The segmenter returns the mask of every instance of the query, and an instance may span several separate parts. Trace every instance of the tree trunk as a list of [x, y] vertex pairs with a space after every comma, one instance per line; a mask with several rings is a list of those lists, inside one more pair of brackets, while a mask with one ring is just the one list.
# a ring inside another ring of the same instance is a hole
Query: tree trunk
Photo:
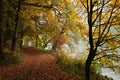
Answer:
[[92, 8], [93, 4], [92, 6], [92, 0], [90, 0], [90, 5], [88, 5], [89, 4], [89, 0], [87, 0], [87, 4], [88, 17], [89, 33], [89, 41], [90, 49], [88, 57], [86, 61], [85, 68], [85, 80], [90, 80], [90, 70], [91, 64], [95, 56], [94, 53], [94, 45], [93, 34], [92, 31], [93, 33], [92, 29], [93, 25], [92, 20], [92, 15], [93, 11], [92, 13], [93, 6]]
[[90, 52], [86, 61], [85, 68], [85, 80], [90, 80], [90, 73], [92, 61], [94, 60], [95, 55], [97, 51], [98, 46], [95, 46], [97, 47], [93, 49], [92, 47], [90, 50]]
[[20, 42], [20, 47], [18, 48], [22, 49], [23, 45], [22, 47], [23, 41], [22, 39]]
[[90, 73], [91, 67], [90, 69], [91, 65], [91, 64], [94, 58], [94, 53], [92, 53], [92, 50], [88, 56], [87, 61], [86, 59], [85, 70], [85, 77], [86, 79], [84, 80], [90, 80]]
[[45, 49], [50, 41], [51, 41], [51, 39], [49, 40], [45, 43], [44, 42], [43, 48]]
[[3, 20], [4, 16], [3, 15], [4, 13], [3, 0], [0, 0], [0, 61], [4, 59], [4, 55], [3, 51], [4, 45], [4, 28], [3, 30], [4, 26], [4, 21]]
[[55, 53], [56, 53], [56, 44], [58, 44], [54, 42], [52, 46], [52, 52]]
[[90, 80], [90, 69], [91, 63], [92, 61], [87, 59], [85, 66], [85, 77], [86, 79], [84, 80]]
[[16, 22], [13, 35], [12, 42], [11, 50], [14, 51], [15, 51], [16, 47], [17, 37], [17, 31], [19, 19], [19, 15], [21, 6], [21, 1], [23, 0], [19, 0], [18, 4], [17, 15], [16, 13], [16, 18], [15, 22]]
[[36, 35], [36, 43], [35, 47], [38, 47], [38, 35]]
[[20, 33], [21, 39], [20, 37], [20, 41], [19, 48], [22, 49], [23, 40], [24, 34], [22, 30]]

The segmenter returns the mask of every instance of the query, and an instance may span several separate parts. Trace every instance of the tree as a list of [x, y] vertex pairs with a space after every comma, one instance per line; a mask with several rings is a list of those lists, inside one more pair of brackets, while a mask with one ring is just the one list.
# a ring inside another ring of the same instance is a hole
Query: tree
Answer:
[[15, 24], [14, 31], [13, 35], [12, 42], [11, 50], [14, 51], [15, 51], [17, 38], [17, 31], [19, 19], [20, 12], [21, 8], [21, 4], [22, 0], [19, 0], [18, 3], [17, 11], [16, 15]]
[[0, 61], [4, 59], [3, 53], [4, 43], [4, 9], [3, 0], [0, 0]]
[[[24, 4], [24, 9], [27, 9], [23, 11], [22, 12], [23, 17], [25, 15], [27, 15], [28, 17], [25, 16], [26, 18], [24, 22], [25, 22], [27, 18], [27, 21], [30, 20], [31, 22], [35, 22], [35, 25], [34, 26], [36, 26], [36, 31], [34, 31], [38, 37], [39, 38], [36, 38], [36, 43], [37, 42], [39, 41], [37, 39], [40, 38], [39, 40], [40, 40], [43, 47], [44, 48], [46, 47], [48, 43], [49, 43], [54, 39], [52, 38], [58, 35], [60, 31], [63, 26], [63, 24], [61, 27], [61, 24], [63, 23], [59, 22], [58, 17], [62, 16], [58, 10], [57, 6], [54, 5], [56, 4], [52, 4], [49, 0], [47, 2], [45, 1], [40, 2], [36, 1], [34, 1], [30, 0], [29, 2], [26, 0]], [[30, 23], [28, 23], [28, 25], [24, 25], [27, 26], [29, 25], [29, 29], [30, 29], [30, 25], [31, 27]], [[24, 12], [28, 13], [30, 14], [24, 14]], [[49, 12], [49, 16], [48, 14]], [[32, 26], [33, 28], [33, 24]], [[27, 31], [29, 31], [28, 29]], [[28, 34], [30, 34], [29, 32]], [[35, 37], [37, 36], [33, 36]]]
[[[88, 31], [89, 45], [90, 47], [88, 56], [86, 62], [85, 68], [85, 72], [86, 80], [90, 80], [90, 69], [92, 62], [97, 57], [95, 56], [99, 57], [98, 59], [104, 57], [103, 55], [106, 55], [101, 53], [103, 52], [98, 53], [99, 50], [101, 49], [103, 51], [112, 50], [117, 48], [120, 47], [119, 45], [120, 41], [117, 37], [120, 36], [119, 32], [115, 33], [112, 32], [115, 31], [114, 27], [119, 27], [119, 21], [116, 20], [117, 16], [118, 17], [119, 12], [119, 8], [120, 8], [118, 4], [120, 3], [118, 2], [120, 1], [116, 0], [87, 0], [86, 4], [83, 0], [80, 0], [82, 4], [86, 10], [87, 19], [88, 25]], [[116, 43], [116, 45], [110, 45], [109, 42], [113, 43], [112, 44]], [[107, 45], [109, 45], [109, 47], [105, 47]], [[108, 55], [110, 54], [105, 54]], [[98, 56], [103, 56], [101, 57]], [[103, 49], [104, 46], [104, 50]], [[108, 48], [110, 49], [107, 49]]]
[[[32, 42], [37, 44], [35, 45], [38, 46], [40, 45], [44, 48], [50, 43], [57, 46], [54, 48], [58, 48], [67, 42], [68, 37], [67, 36], [66, 38], [67, 34], [63, 34], [63, 29], [67, 30], [68, 29], [72, 31], [71, 29], [72, 27], [70, 26], [76, 26], [75, 24], [76, 18], [76, 13], [74, 13], [74, 8], [71, 9], [72, 4], [71, 1], [67, 0], [61, 0], [57, 1], [51, 0], [35, 0], [37, 1], [31, 0], [11, 0], [13, 1], [7, 0], [1, 0], [0, 5], [0, 27], [1, 32], [0, 33], [0, 48], [1, 58], [3, 58], [2, 55], [3, 52], [6, 52], [11, 53], [11, 51], [15, 51], [17, 47], [18, 44], [21, 49], [23, 42], [24, 44], [23, 39], [27, 38], [32, 39]], [[67, 27], [71, 27], [70, 29]], [[51, 43], [53, 40], [53, 44]], [[57, 39], [58, 41], [58, 42], [56, 41]], [[71, 19], [74, 18], [73, 20]], [[48, 14], [49, 12], [49, 16]], [[45, 24], [44, 22], [45, 20]], [[74, 25], [72, 25], [73, 23]], [[4, 51], [3, 49], [4, 47]]]

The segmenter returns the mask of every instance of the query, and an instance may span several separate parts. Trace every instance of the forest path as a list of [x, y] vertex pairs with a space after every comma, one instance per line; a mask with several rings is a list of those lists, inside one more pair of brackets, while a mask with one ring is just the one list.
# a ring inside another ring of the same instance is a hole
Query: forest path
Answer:
[[8, 66], [4, 66], [0, 67], [0, 80], [76, 80], [76, 78], [74, 76], [70, 75], [61, 69], [57, 63], [56, 62], [55, 57], [49, 54], [43, 54], [43, 53], [38, 51], [38, 50], [31, 48], [25, 48], [23, 49], [25, 53], [24, 60], [25, 61], [20, 64], [15, 65], [15, 64]]

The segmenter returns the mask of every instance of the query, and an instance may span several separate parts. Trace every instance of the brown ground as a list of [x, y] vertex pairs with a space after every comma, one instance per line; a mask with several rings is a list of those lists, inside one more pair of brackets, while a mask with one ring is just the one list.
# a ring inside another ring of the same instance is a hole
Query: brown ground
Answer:
[[25, 51], [25, 55], [24, 60], [25, 58], [24, 62], [23, 62], [20, 64], [15, 65], [13, 64], [14, 65], [0, 67], [0, 80], [76, 80], [76, 78], [71, 75], [70, 75], [61, 69], [58, 64], [57, 65], [55, 59], [52, 55], [48, 54], [44, 54], [32, 48], [24, 48], [23, 50]]

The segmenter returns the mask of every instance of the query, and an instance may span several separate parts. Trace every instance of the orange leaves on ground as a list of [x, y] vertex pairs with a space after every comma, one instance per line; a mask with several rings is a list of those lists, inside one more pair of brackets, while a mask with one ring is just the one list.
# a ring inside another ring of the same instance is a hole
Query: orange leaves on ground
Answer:
[[25, 53], [25, 59], [23, 63], [15, 65], [6, 66], [0, 67], [0, 80], [76, 80], [76, 78], [75, 77], [68, 74], [61, 69], [60, 68], [58, 64], [56, 64], [54, 56], [53, 56], [49, 54], [44, 54], [35, 49], [31, 48], [27, 48], [27, 47], [23, 49]]

